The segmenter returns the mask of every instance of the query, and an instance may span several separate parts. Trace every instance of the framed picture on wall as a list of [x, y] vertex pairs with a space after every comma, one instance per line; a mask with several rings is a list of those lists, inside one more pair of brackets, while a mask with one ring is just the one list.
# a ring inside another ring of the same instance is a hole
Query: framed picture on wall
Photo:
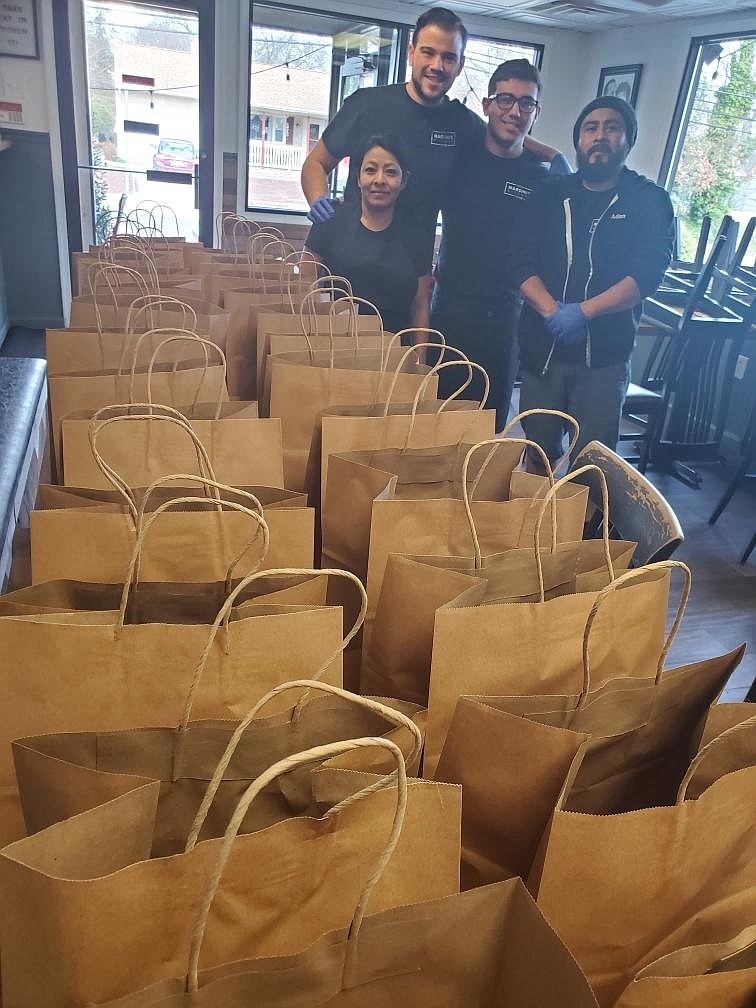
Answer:
[[601, 68], [597, 94], [597, 97], [608, 96], [615, 96], [626, 100], [635, 108], [643, 65], [638, 64], [623, 66]]
[[9, 56], [33, 59], [39, 59], [36, 10], [35, 0], [14, 0], [13, 3], [0, 3], [0, 56]]

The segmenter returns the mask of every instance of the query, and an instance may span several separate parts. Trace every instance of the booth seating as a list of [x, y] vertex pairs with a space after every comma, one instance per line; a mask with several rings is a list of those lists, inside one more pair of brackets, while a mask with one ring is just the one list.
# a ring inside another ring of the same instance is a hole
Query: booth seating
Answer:
[[44, 360], [33, 358], [0, 357], [0, 591], [7, 590], [12, 560], [13, 542], [17, 528], [28, 527], [30, 512], [34, 505], [46, 446], [48, 426], [47, 413], [46, 364]]

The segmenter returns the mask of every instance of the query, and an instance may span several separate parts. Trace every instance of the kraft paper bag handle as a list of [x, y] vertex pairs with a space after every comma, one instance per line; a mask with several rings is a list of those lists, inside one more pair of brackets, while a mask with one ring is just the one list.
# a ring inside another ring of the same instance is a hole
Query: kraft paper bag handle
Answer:
[[[338, 687], [314, 680], [303, 679], [291, 681], [277, 686], [258, 701], [237, 726], [213, 774], [187, 837], [185, 852], [191, 851], [196, 844], [210, 808], [243, 735], [269, 701], [292, 689], [305, 689], [308, 693], [314, 690], [334, 695], [379, 715], [396, 727], [404, 727], [413, 737], [413, 749], [406, 762], [411, 764], [421, 753], [423, 742], [422, 735], [416, 724], [404, 714], [374, 700], [350, 692]], [[381, 779], [380, 785], [384, 786], [395, 779], [395, 772]], [[377, 789], [376, 784], [371, 784], [370, 789]]]
[[674, 621], [666, 638], [660, 655], [655, 678], [655, 685], [659, 684], [667, 655], [678, 632], [685, 612], [691, 589], [691, 571], [684, 562], [673, 560], [664, 560], [626, 571], [615, 578], [603, 589], [597, 595], [587, 619], [583, 635], [583, 685], [575, 711], [582, 709], [585, 705], [591, 685], [590, 656], [590, 636], [595, 620], [607, 597], [623, 586], [641, 579], [650, 572], [666, 570], [679, 570], [683, 576], [683, 584]]
[[[471, 384], [473, 376], [473, 370], [476, 370], [482, 374], [484, 383], [484, 393], [477, 407], [477, 411], [483, 411], [490, 389], [490, 381], [488, 373], [483, 366], [474, 361], [462, 359], [437, 363], [425, 377], [413, 400], [413, 411], [416, 412], [421, 395], [430, 377], [445, 368], [455, 366], [462, 367], [467, 366], [468, 374], [466, 378], [453, 393], [444, 399], [436, 412], [437, 416], [441, 414], [447, 405], [461, 396]], [[449, 351], [457, 348], [447, 347]]]
[[[461, 395], [472, 382], [473, 373], [476, 369], [482, 374], [484, 382], [484, 396], [475, 413], [483, 409], [483, 404], [487, 398], [489, 389], [489, 379], [486, 370], [474, 361], [466, 360], [444, 362], [435, 366], [434, 371], [437, 374], [446, 367], [462, 367], [467, 368], [468, 374], [466, 379], [455, 392], [441, 403], [441, 407], [437, 410], [435, 416], [439, 416], [447, 404]], [[413, 402], [408, 429], [403, 450], [407, 452], [416, 421], [419, 398], [422, 392], [422, 384], [416, 392]]]
[[138, 509], [138, 521], [142, 521], [147, 510], [147, 506], [154, 491], [163, 486], [167, 486], [172, 483], [181, 482], [182, 486], [185, 482], [200, 484], [200, 489], [204, 491], [205, 495], [202, 499], [204, 503], [212, 503], [220, 510], [224, 501], [221, 497], [221, 492], [233, 498], [238, 497], [259, 514], [263, 516], [263, 505], [254, 493], [219, 482], [214, 477], [198, 474], [177, 473], [161, 476], [146, 488]]
[[[429, 348], [441, 349], [441, 353], [437, 365], [441, 363], [447, 350], [459, 355], [459, 360], [464, 364], [468, 359], [467, 355], [462, 351], [447, 344], [444, 335], [437, 330], [427, 328], [415, 327], [417, 328], [403, 330], [391, 336], [385, 348], [385, 356], [382, 355], [381, 372], [387, 374], [386, 367], [391, 352], [398, 339], [405, 333], [422, 333], [432, 338], [432, 341], [424, 341], [406, 348], [393, 371], [392, 379], [385, 397], [383, 417], [388, 416], [389, 407], [393, 399], [400, 374], [405, 364], [418, 349]], [[423, 378], [420, 384], [420, 388], [425, 388], [433, 372], [432, 368]], [[372, 405], [377, 405], [377, 398]]]
[[397, 763], [397, 803], [387, 844], [362, 891], [349, 928], [346, 953], [342, 977], [342, 989], [351, 973], [356, 955], [357, 941], [360, 928], [370, 896], [398, 845], [405, 816], [407, 800], [407, 779], [405, 762], [399, 748], [391, 740], [374, 737], [364, 737], [315, 747], [278, 761], [247, 787], [234, 812], [224, 835], [217, 860], [191, 936], [186, 991], [191, 994], [198, 991], [198, 970], [201, 948], [210, 908], [219, 887], [221, 878], [243, 820], [256, 797], [276, 778], [309, 763], [320, 761], [358, 749], [376, 747], [385, 749], [393, 755]]
[[[162, 503], [137, 529], [134, 547], [122, 591], [118, 620], [115, 630], [115, 638], [119, 637], [124, 627], [127, 606], [131, 591], [137, 590], [144, 542], [154, 523], [163, 513], [179, 505], [192, 504], [208, 504], [207, 498], [195, 496], [181, 496]], [[258, 535], [262, 530], [262, 546], [261, 555], [254, 569], [255, 574], [266, 557], [269, 545], [269, 530], [266, 522], [260, 513], [233, 500], [221, 500], [222, 505], [230, 509], [238, 511], [252, 518], [258, 524], [255, 533], [232, 561], [227, 571], [225, 585], [227, 592], [230, 588], [232, 574], [235, 567], [254, 544]]]
[[312, 267], [316, 280], [320, 270], [327, 270], [323, 263], [311, 252], [307, 249], [290, 252], [282, 261], [279, 281], [279, 285], [285, 292], [292, 316], [296, 314], [296, 309], [294, 304], [293, 289], [295, 278], [302, 283], [302, 266], [306, 263]]
[[[554, 477], [547, 456], [543, 450], [537, 443], [524, 438], [507, 438], [498, 437], [479, 442], [471, 447], [467, 452], [462, 466], [462, 483], [463, 503], [472, 539], [475, 562], [475, 570], [482, 569], [482, 552], [472, 510], [472, 500], [485, 470], [490, 463], [497, 449], [503, 444], [517, 444], [526, 447], [531, 447], [540, 454], [546, 470], [550, 489], [554, 484]], [[489, 453], [473, 482], [472, 488], [468, 489], [468, 474], [470, 461], [473, 455], [484, 446], [491, 446]], [[552, 506], [552, 523], [555, 527], [556, 502]]]
[[126, 241], [116, 242], [111, 248], [111, 262], [119, 266], [119, 258], [124, 259], [128, 262], [134, 261], [136, 265], [131, 268], [143, 277], [145, 283], [149, 290], [159, 294], [160, 290], [159, 276], [154, 257], [145, 242], [140, 238], [136, 238], [132, 236]]
[[[423, 334], [422, 343], [432, 346], [439, 343], [443, 347], [447, 346], [445, 334], [432, 327], [406, 327], [393, 334], [382, 349], [380, 371], [386, 371], [391, 353], [397, 345], [401, 346], [402, 337], [412, 334]], [[420, 341], [416, 342], [407, 345], [407, 351], [415, 352], [420, 348]], [[401, 359], [402, 364], [411, 354], [407, 352]], [[437, 363], [440, 363], [444, 355], [442, 351]]]
[[96, 422], [90, 421], [89, 428], [89, 439], [94, 459], [103, 474], [115, 489], [123, 495], [136, 524], [137, 510], [131, 489], [126, 482], [102, 457], [97, 448], [97, 440], [102, 429], [114, 423], [125, 423], [137, 421], [154, 420], [172, 424], [184, 431], [191, 440], [198, 458], [198, 466], [201, 476], [206, 476], [212, 480], [216, 478], [206, 450], [184, 416], [180, 414], [176, 416], [169, 414], [158, 416], [151, 411], [157, 408], [168, 409], [168, 407], [157, 407], [152, 404], [129, 404], [120, 406], [123, 410], [141, 406], [146, 411], [140, 414], [129, 414], [107, 417]]
[[379, 367], [382, 371], [383, 354], [384, 328], [382, 316], [376, 305], [367, 299], [352, 294], [343, 296], [332, 301], [328, 315], [330, 360], [329, 369], [333, 370], [335, 366], [335, 348], [333, 326], [333, 320], [343, 306], [348, 306], [348, 324], [352, 327], [348, 334], [353, 344], [355, 358], [358, 354], [360, 349], [359, 316], [359, 305], [363, 305], [369, 308], [374, 313], [378, 320], [379, 360]]
[[98, 281], [104, 281], [105, 286], [109, 292], [114, 310], [118, 309], [117, 289], [120, 285], [121, 279], [131, 279], [140, 291], [142, 297], [151, 293], [144, 282], [143, 278], [135, 271], [123, 266], [106, 263], [97, 263], [90, 267], [87, 278], [92, 298], [97, 330], [102, 335], [104, 327], [101, 312], [102, 306], [98, 298], [98, 290], [103, 290]]
[[[331, 274], [327, 274], [318, 280], [314, 281], [310, 290], [306, 292], [299, 306], [299, 318], [301, 334], [306, 341], [310, 362], [314, 362], [314, 349], [310, 337], [310, 329], [317, 333], [317, 316], [315, 310], [315, 304], [322, 299], [323, 295], [343, 295], [345, 288], [351, 293], [351, 284], [346, 278]], [[304, 319], [307, 314], [307, 323]]]
[[741, 731], [756, 728], [756, 714], [740, 723], [730, 727], [709, 741], [696, 755], [690, 764], [681, 782], [676, 799], [676, 805], [680, 805], [684, 802], [687, 789], [697, 770], [710, 754], [712, 750], [718, 747], [724, 740]]
[[[273, 576], [312, 577], [323, 575], [340, 577], [353, 583], [358, 590], [361, 602], [360, 609], [355, 622], [336, 649], [331, 653], [312, 677], [317, 681], [328, 667], [345, 649], [362, 627], [367, 611], [368, 604], [366, 591], [360, 580], [349, 571], [331, 568], [278, 568], [254, 572], [244, 577], [230, 593], [216, 615], [211, 625], [207, 641], [194, 671], [181, 720], [178, 728], [174, 753], [173, 772], [175, 781], [195, 695], [211, 650], [221, 624], [227, 632], [232, 609], [241, 593], [251, 584], [264, 578]], [[228, 654], [228, 642], [226, 634], [225, 651]]]
[[248, 238], [246, 252], [249, 271], [249, 280], [256, 280], [260, 278], [255, 275], [255, 266], [260, 257], [261, 249], [265, 243], [276, 240], [279, 237], [270, 229], [263, 228]]
[[[148, 402], [152, 402], [152, 381], [154, 365], [163, 347], [171, 343], [187, 341], [199, 343], [205, 347], [205, 370], [198, 386], [194, 401], [192, 405], [193, 411], [196, 407], [202, 384], [207, 373], [208, 364], [207, 351], [212, 350], [217, 354], [222, 368], [223, 380], [220, 389], [213, 419], [219, 420], [223, 403], [223, 391], [226, 387], [227, 365], [227, 360], [223, 351], [218, 345], [207, 339], [191, 334], [170, 336], [160, 342], [156, 347], [150, 359], [147, 370], [147, 392], [146, 397]], [[133, 398], [133, 391], [134, 373], [132, 369], [132, 385], [130, 398]], [[178, 362], [174, 362], [174, 373]]]
[[[151, 328], [139, 334], [134, 334], [134, 341], [130, 344], [126, 340], [123, 345], [118, 367], [118, 375], [126, 372], [126, 356], [131, 353], [131, 372], [132, 376], [137, 366], [139, 353], [143, 341], [148, 338], [157, 336], [166, 338], [171, 335], [178, 335], [188, 338], [200, 339], [200, 335], [191, 329], [184, 329], [174, 326]], [[207, 358], [207, 352], [205, 348], [204, 353]]]
[[537, 408], [520, 412], [508, 422], [501, 433], [503, 437], [515, 426], [521, 423], [524, 418], [535, 415], [542, 416], [555, 416], [565, 421], [572, 430], [566, 451], [551, 467], [555, 473], [565, 462], [569, 462], [570, 457], [579, 437], [580, 429], [578, 421], [570, 415], [560, 410]]
[[[609, 516], [609, 501], [607, 481], [604, 472], [597, 466], [588, 464], [573, 471], [549, 487], [543, 499], [541, 508], [535, 524], [534, 533], [534, 546], [539, 584], [539, 594], [541, 603], [545, 601], [545, 590], [540, 541], [541, 528], [548, 504], [551, 503], [551, 553], [557, 550], [557, 521], [556, 500], [560, 489], [580, 476], [588, 472], [596, 472], [601, 490], [603, 514]], [[604, 558], [610, 581], [614, 581], [615, 576], [609, 537], [609, 523], [604, 521], [602, 535], [604, 550]]]
[[[295, 251], [293, 246], [282, 238], [274, 237], [270, 237], [270, 240], [265, 243], [262, 248], [260, 257], [258, 261], [260, 267], [259, 276], [259, 281], [261, 282], [263, 293], [267, 293], [270, 282], [270, 278], [265, 275], [264, 265], [268, 262], [285, 261], [286, 256]], [[280, 251], [280, 256], [273, 255], [269, 257], [268, 249], [278, 248]]]
[[[196, 408], [209, 367], [209, 350], [222, 354], [219, 347], [214, 343], [194, 333], [188, 332], [177, 334], [177, 330], [173, 330], [174, 335], [166, 337], [161, 343], [160, 347], [170, 342], [179, 341], [192, 342], [198, 344], [202, 349], [204, 361], [202, 373], [197, 385], [193, 401], [190, 408], [192, 414]], [[134, 400], [137, 362], [137, 356], [142, 340], [149, 335], [154, 335], [154, 330], [149, 333], [141, 334], [135, 343], [133, 359], [131, 364], [129, 398]], [[149, 391], [147, 397], [149, 402], [151, 398], [151, 383], [156, 354], [153, 354], [149, 363], [146, 375]], [[171, 367], [171, 373], [175, 374], [178, 369], [180, 361], [176, 358]], [[225, 382], [225, 356], [221, 363], [224, 369], [224, 384]]]
[[[247, 510], [253, 510], [260, 518], [264, 518], [263, 506], [257, 496], [247, 491], [224, 484], [207, 477], [188, 474], [173, 474], [161, 477], [146, 488], [138, 509], [136, 528], [137, 536], [144, 523], [148, 504], [154, 491], [160, 487], [179, 481], [183, 484], [187, 482], [200, 483], [205, 493], [204, 497], [193, 496], [198, 504], [211, 504], [221, 514], [225, 505], [230, 506], [235, 499], [237, 503], [241, 502]], [[225, 581], [225, 592], [227, 596], [231, 590], [231, 580], [233, 571], [241, 559], [252, 546], [260, 531], [259, 527], [254, 536], [232, 562], [227, 570]], [[141, 558], [139, 551], [135, 577], [135, 585], [139, 578]], [[263, 557], [268, 553], [266, 545]], [[267, 525], [262, 531], [266, 534]]]
[[127, 337], [137, 331], [131, 328], [135, 319], [144, 314], [148, 321], [148, 328], [153, 329], [159, 328], [159, 323], [156, 327], [153, 313], [156, 308], [159, 312], [162, 306], [172, 306], [181, 312], [183, 316], [179, 329], [185, 331], [196, 332], [197, 322], [197, 315], [195, 309], [188, 303], [172, 296], [151, 294], [136, 298], [129, 304], [124, 328], [124, 332]]

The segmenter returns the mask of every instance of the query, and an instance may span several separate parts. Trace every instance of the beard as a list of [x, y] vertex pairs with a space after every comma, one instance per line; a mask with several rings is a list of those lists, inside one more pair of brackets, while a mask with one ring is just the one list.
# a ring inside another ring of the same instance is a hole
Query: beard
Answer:
[[605, 148], [599, 148], [605, 155], [605, 159], [593, 162], [589, 160], [591, 155], [597, 148], [591, 148], [587, 154], [578, 148], [576, 153], [578, 170], [586, 181], [597, 183], [606, 182], [619, 173], [626, 159], [629, 149], [624, 145], [620, 150], [610, 151]]
[[413, 67], [411, 78], [411, 82], [416, 93], [428, 104], [440, 104], [452, 84], [446, 78], [441, 82], [442, 88], [440, 93], [430, 92], [426, 89], [430, 82], [426, 81], [423, 77], [421, 72], [416, 72]]

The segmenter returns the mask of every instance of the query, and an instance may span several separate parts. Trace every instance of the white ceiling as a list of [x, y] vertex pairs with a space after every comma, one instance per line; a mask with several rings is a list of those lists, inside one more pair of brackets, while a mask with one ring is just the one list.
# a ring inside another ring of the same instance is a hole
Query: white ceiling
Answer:
[[[677, 18], [753, 11], [756, 21], [756, 3], [748, 0], [453, 0], [449, 5], [462, 16], [473, 15], [523, 22], [534, 25], [585, 31], [598, 31], [610, 28], [658, 24]], [[425, 0], [410, 0], [410, 6], [423, 10], [429, 5]]]

